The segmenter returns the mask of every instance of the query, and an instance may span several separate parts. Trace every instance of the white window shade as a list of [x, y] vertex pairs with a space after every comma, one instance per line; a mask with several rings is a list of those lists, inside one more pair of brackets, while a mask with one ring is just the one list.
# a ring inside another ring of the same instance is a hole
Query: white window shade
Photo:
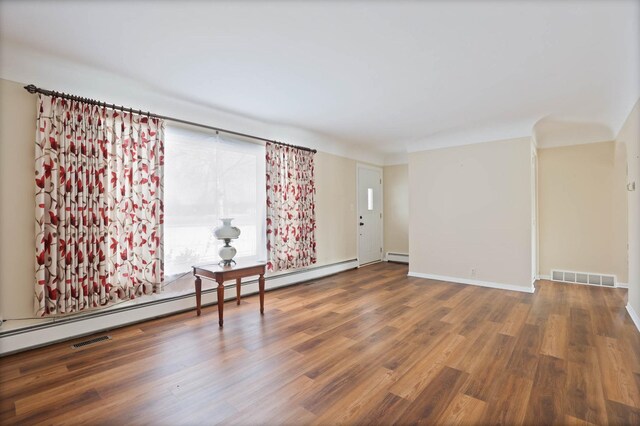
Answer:
[[218, 135], [172, 127], [166, 130], [165, 145], [165, 178], [164, 182], [165, 198], [165, 274], [169, 276], [187, 271], [195, 264], [219, 262], [218, 249], [223, 243], [213, 237], [212, 230], [220, 224], [219, 218], [234, 218], [233, 224], [241, 229], [241, 236], [231, 243], [237, 250], [236, 258], [253, 257], [262, 260], [266, 259], [265, 202], [265, 148], [261, 145], [232, 139]]

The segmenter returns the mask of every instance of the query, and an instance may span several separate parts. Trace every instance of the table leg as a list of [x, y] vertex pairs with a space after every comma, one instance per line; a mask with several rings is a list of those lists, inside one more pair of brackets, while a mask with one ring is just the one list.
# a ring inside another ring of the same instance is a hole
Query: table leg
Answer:
[[224, 290], [223, 281], [220, 280], [216, 282], [218, 282], [217, 293], [218, 315], [219, 313], [219, 326], [222, 327], [223, 325], [223, 320], [224, 298]]
[[200, 277], [196, 276], [195, 283], [196, 304], [197, 315], [200, 316], [201, 314], [201, 284], [202, 282]]
[[237, 278], [236, 281], [236, 287], [237, 301], [237, 305], [240, 305], [241, 301], [241, 278]]
[[260, 307], [260, 313], [263, 314], [264, 312], [264, 302], [265, 284], [264, 275], [260, 273], [259, 280], [259, 287]]

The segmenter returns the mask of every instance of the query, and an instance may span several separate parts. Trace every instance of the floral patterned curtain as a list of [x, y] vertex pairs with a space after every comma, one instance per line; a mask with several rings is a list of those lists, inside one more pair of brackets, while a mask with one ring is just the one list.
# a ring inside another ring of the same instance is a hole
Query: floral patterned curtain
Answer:
[[267, 143], [266, 147], [267, 229], [267, 249], [269, 258], [267, 266], [270, 271], [284, 270], [308, 266], [316, 262], [315, 221], [315, 204], [314, 163], [313, 152], [277, 144]]
[[102, 306], [141, 295], [159, 291], [163, 276], [163, 196], [164, 124], [162, 120], [55, 97], [39, 95], [36, 140], [36, 264], [35, 307], [38, 315], [64, 314]]

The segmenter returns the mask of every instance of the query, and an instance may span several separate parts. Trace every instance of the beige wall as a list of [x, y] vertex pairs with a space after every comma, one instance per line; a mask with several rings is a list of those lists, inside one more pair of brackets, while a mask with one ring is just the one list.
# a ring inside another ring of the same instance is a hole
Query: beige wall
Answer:
[[[33, 314], [34, 244], [34, 149], [36, 110], [36, 97], [27, 93], [22, 84], [0, 79], [0, 315], [3, 319], [29, 317]], [[317, 241], [318, 266], [356, 258], [355, 184], [356, 180], [356, 160], [319, 152], [315, 157], [317, 197], [316, 195]]]
[[409, 198], [408, 175], [408, 164], [401, 165], [385, 166], [383, 170], [383, 192], [384, 204], [383, 208], [384, 228], [384, 253], [388, 252], [404, 254], [409, 254], [408, 232], [409, 226]]
[[625, 122], [617, 137], [617, 142], [626, 146], [627, 152], [628, 175], [627, 182], [635, 182], [636, 187], [635, 191], [627, 191], [628, 223], [628, 241], [629, 245], [628, 252], [629, 266], [628, 271], [629, 275], [628, 280], [629, 287], [628, 296], [628, 303], [639, 316], [640, 314], [640, 99], [635, 105]]
[[538, 151], [539, 240], [540, 246], [539, 270], [541, 275], [550, 275], [552, 269], [613, 274], [617, 276], [619, 282], [627, 283], [627, 213], [625, 184], [626, 174], [626, 164], [625, 145], [614, 142], [604, 142], [544, 149]]
[[9, 318], [32, 316], [33, 307], [34, 257], [35, 246], [34, 217], [35, 206], [34, 183], [36, 108], [35, 97], [27, 93], [20, 84], [0, 79], [0, 317]]
[[409, 154], [409, 233], [410, 271], [414, 273], [496, 283], [529, 290], [532, 284], [531, 257], [531, 142], [529, 137], [413, 153]]
[[316, 225], [317, 260], [319, 265], [357, 258], [356, 237], [356, 214], [355, 210], [356, 192], [356, 161], [326, 153], [318, 152], [314, 158], [316, 183]]

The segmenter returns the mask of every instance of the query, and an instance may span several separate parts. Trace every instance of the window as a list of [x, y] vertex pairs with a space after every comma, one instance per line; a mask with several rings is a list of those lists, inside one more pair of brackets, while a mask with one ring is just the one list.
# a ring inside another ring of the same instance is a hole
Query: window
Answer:
[[367, 209], [370, 211], [374, 210], [373, 209], [373, 188], [368, 188], [367, 191]]
[[168, 280], [173, 275], [187, 272], [193, 264], [219, 262], [218, 249], [223, 243], [215, 238], [211, 231], [221, 223], [219, 219], [225, 217], [234, 218], [233, 224], [241, 229], [241, 236], [231, 243], [237, 250], [236, 258], [245, 257], [256, 257], [262, 260], [266, 259], [265, 225], [265, 146], [232, 139], [214, 134], [172, 127], [166, 129], [165, 146], [165, 270]]

